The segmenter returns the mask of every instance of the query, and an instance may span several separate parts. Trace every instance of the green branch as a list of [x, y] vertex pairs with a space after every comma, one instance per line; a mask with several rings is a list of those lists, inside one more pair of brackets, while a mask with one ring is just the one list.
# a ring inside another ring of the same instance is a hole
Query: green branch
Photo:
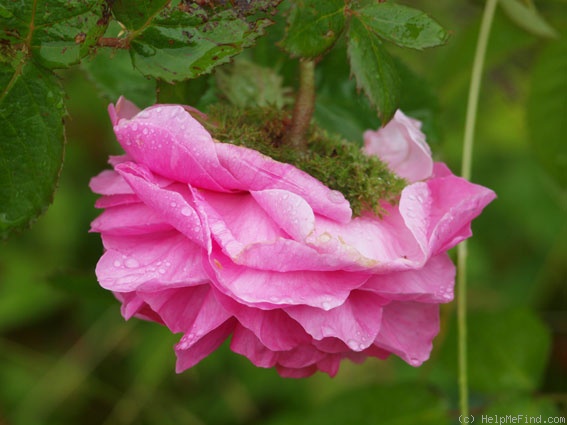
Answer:
[[[472, 164], [472, 157], [474, 142], [474, 136], [479, 96], [485, 57], [491, 28], [496, 6], [498, 0], [487, 0], [483, 15], [474, 59], [468, 98], [466, 120], [464, 134], [461, 176], [470, 181]], [[458, 343], [459, 359], [458, 365], [459, 373], [459, 386], [460, 412], [462, 416], [469, 416], [468, 398], [467, 343], [467, 283], [466, 279], [467, 245], [465, 240], [457, 248], [457, 263], [458, 267], [457, 284]]]

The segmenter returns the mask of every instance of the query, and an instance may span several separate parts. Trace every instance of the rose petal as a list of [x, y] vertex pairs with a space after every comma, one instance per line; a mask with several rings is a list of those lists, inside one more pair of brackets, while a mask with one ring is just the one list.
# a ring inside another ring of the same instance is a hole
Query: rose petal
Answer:
[[364, 151], [369, 155], [375, 155], [387, 163], [392, 171], [411, 182], [415, 182], [429, 178], [433, 171], [433, 162], [430, 149], [425, 140], [425, 136], [421, 130], [421, 122], [408, 117], [398, 110], [391, 121], [383, 127], [376, 131], [366, 131], [363, 136], [364, 140]]
[[377, 347], [395, 354], [412, 366], [419, 366], [428, 359], [432, 348], [432, 341], [439, 331], [439, 307], [435, 304], [425, 304], [413, 302], [400, 302], [394, 301], [383, 308], [383, 312], [380, 332], [373, 343]]
[[299, 324], [283, 311], [279, 309], [269, 310], [261, 310], [253, 308], [240, 304], [228, 297], [217, 295], [224, 309], [237, 319], [240, 324], [252, 332], [264, 346], [271, 350], [276, 351], [289, 350], [301, 344], [310, 342], [311, 339]]
[[191, 368], [218, 348], [234, 330], [235, 323], [233, 320], [229, 320], [215, 328], [209, 329], [199, 337], [194, 334], [189, 337], [184, 336], [181, 341], [176, 347], [175, 350], [177, 357], [176, 368], [176, 372], [180, 373], [187, 369]]
[[172, 226], [164, 221], [160, 214], [157, 213], [143, 204], [139, 203], [129, 204], [108, 208], [91, 223], [91, 231], [108, 234], [131, 235], [160, 232], [166, 232], [172, 230]]
[[215, 276], [214, 283], [221, 292], [248, 306], [266, 309], [273, 309], [281, 306], [296, 305], [309, 305], [328, 310], [342, 304], [347, 298], [351, 290], [360, 286], [367, 280], [369, 275], [365, 273], [353, 273], [340, 271], [320, 272], [307, 270], [303, 271], [279, 272], [260, 270], [238, 265], [234, 263], [213, 246], [213, 250], [210, 256], [208, 271], [211, 276]]
[[339, 306], [327, 311], [317, 308], [305, 306], [295, 306], [286, 308], [286, 312], [294, 319], [301, 324], [306, 331], [316, 340], [321, 340], [328, 337], [334, 337], [344, 342], [352, 351], [362, 351], [371, 345], [379, 332], [382, 313], [382, 307], [389, 302], [380, 296], [362, 291], [352, 291], [346, 301]]
[[203, 269], [201, 248], [177, 232], [119, 236], [115, 235], [103, 235], [103, 240], [106, 250], [96, 266], [96, 273], [101, 286], [112, 291], [121, 292], [128, 292], [139, 289], [150, 290], [159, 290], [168, 287], [175, 287], [190, 286], [203, 283], [208, 281], [208, 276]]
[[445, 253], [434, 257], [428, 261], [422, 269], [404, 271], [382, 274], [377, 274], [368, 279], [361, 289], [372, 291], [388, 300], [407, 301], [416, 301], [430, 303], [443, 303], [450, 302], [453, 298], [453, 287], [455, 276], [455, 267], [447, 254]]

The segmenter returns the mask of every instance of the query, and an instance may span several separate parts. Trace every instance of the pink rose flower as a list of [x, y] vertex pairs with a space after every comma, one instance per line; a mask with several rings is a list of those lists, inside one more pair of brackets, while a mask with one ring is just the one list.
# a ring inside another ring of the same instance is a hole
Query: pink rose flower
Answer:
[[376, 155], [389, 165], [390, 169], [397, 174], [412, 183], [429, 178], [433, 175], [434, 166], [430, 149], [421, 130], [421, 122], [408, 117], [398, 110], [392, 120], [385, 126], [376, 131], [366, 130], [363, 135], [365, 152], [370, 155]]
[[176, 347], [178, 373], [191, 367], [211, 353], [231, 335], [230, 349], [247, 357], [255, 366], [276, 368], [283, 377], [306, 377], [319, 370], [335, 376], [344, 357], [358, 362], [368, 357], [385, 358], [393, 353], [415, 367], [427, 359], [439, 327], [438, 304], [452, 301], [455, 269], [446, 251], [471, 235], [470, 223], [495, 196], [493, 192], [455, 176], [442, 164], [435, 164], [431, 178], [405, 187], [397, 206], [386, 205], [387, 214], [381, 219], [369, 213], [354, 219], [347, 199], [292, 165], [277, 162], [251, 149], [218, 142], [180, 105], [156, 105], [141, 111], [124, 98], [108, 108], [117, 137], [127, 154], [111, 158], [112, 171], [104, 171], [90, 181], [92, 190], [102, 196], [95, 205], [105, 210], [92, 224], [92, 231], [100, 232], [105, 250], [96, 268], [97, 280], [121, 301], [124, 318], [135, 316], [160, 323], [183, 335]]

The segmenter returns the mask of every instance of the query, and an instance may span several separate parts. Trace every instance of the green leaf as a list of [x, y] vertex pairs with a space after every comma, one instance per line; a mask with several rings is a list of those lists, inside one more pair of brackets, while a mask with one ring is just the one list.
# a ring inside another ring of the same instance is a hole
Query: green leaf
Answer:
[[359, 9], [354, 12], [360, 21], [371, 31], [383, 38], [394, 43], [399, 46], [421, 50], [425, 48], [437, 46], [445, 43], [448, 38], [448, 33], [436, 22], [422, 11], [394, 3], [385, 2], [371, 4]]
[[282, 109], [286, 105], [292, 103], [291, 91], [283, 87], [283, 78], [270, 68], [264, 67], [243, 59], [237, 59], [231, 64], [218, 68], [215, 74], [217, 85], [223, 96], [227, 98], [232, 105], [243, 108], [248, 108], [274, 106], [278, 109]]
[[531, 7], [518, 0], [500, 0], [500, 4], [508, 17], [518, 26], [528, 32], [537, 36], [548, 38], [557, 38], [559, 35], [555, 29], [543, 18], [533, 6]]
[[62, 164], [64, 147], [64, 130], [62, 120], [65, 112], [61, 90], [55, 77], [31, 63], [20, 63], [17, 67], [4, 63], [0, 63], [0, 87], [4, 87], [0, 95], [0, 238], [4, 237], [12, 230], [26, 226], [45, 210], [51, 201]]
[[349, 78], [350, 68], [348, 63], [345, 59], [346, 48], [341, 44], [331, 51], [316, 67], [317, 97], [315, 116], [317, 123], [330, 132], [337, 134], [352, 142], [362, 144], [362, 133], [368, 129], [376, 129], [380, 127], [380, 121], [375, 110], [370, 103], [367, 97], [357, 93], [356, 82]]
[[535, 64], [531, 79], [531, 91], [528, 99], [527, 116], [527, 121], [530, 138], [531, 146], [539, 161], [547, 171], [563, 189], [567, 188], [567, 144], [564, 139], [567, 132], [566, 109], [565, 101], [567, 94], [567, 38], [562, 39], [551, 43], [545, 48]]
[[114, 16], [124, 27], [134, 31], [140, 30], [160, 12], [171, 0], [115, 0], [111, 6], [112, 12]]
[[396, 66], [399, 72], [402, 87], [400, 103], [400, 108], [405, 114], [417, 119], [422, 122], [422, 130], [425, 134], [430, 145], [440, 142], [441, 138], [441, 125], [439, 121], [439, 103], [430, 83], [426, 80], [422, 78], [402, 62], [399, 60], [395, 60]]
[[20, 50], [29, 53], [44, 66], [50, 68], [63, 68], [79, 62], [97, 42], [100, 36], [104, 35], [108, 22], [105, 12], [106, 4], [104, 0], [32, 0], [34, 1], [4, 2], [0, 12], [0, 42], [5, 41], [11, 44], [11, 49]]
[[100, 49], [96, 55], [86, 59], [81, 63], [81, 67], [86, 71], [89, 77], [96, 85], [100, 93], [110, 101], [115, 102], [120, 96], [124, 96], [140, 107], [146, 107], [155, 103], [156, 97], [155, 93], [156, 89], [156, 85], [155, 81], [145, 77], [138, 71], [134, 69], [129, 55], [127, 51], [118, 49], [113, 51], [108, 49]]
[[374, 425], [378, 423], [382, 425], [443, 425], [449, 423], [446, 413], [446, 404], [428, 389], [422, 386], [414, 384], [402, 384], [393, 386], [376, 386], [361, 388], [343, 393], [319, 407], [316, 411], [306, 414], [295, 414], [278, 418], [277, 420], [269, 423], [269, 425], [283, 424], [312, 425], [333, 425], [338, 424]]
[[293, 4], [289, 14], [287, 30], [281, 45], [288, 53], [294, 57], [299, 57], [314, 58], [323, 54], [333, 46], [345, 27], [345, 4], [344, 0], [328, 0], [324, 2], [316, 0], [296, 0]]
[[362, 21], [358, 19], [352, 19], [348, 33], [347, 50], [351, 67], [351, 71], [355, 76], [358, 88], [363, 90], [370, 100], [377, 108], [378, 114], [383, 124], [387, 123], [393, 116], [399, 105], [401, 86], [400, 79], [393, 59], [385, 49], [379, 37]]
[[210, 105], [215, 104], [219, 102], [218, 94], [216, 88], [213, 75], [206, 75], [198, 78], [172, 84], [157, 80], [157, 103], [171, 103], [188, 105], [205, 112]]
[[145, 75], [171, 82], [194, 78], [209, 72], [217, 65], [228, 62], [231, 58], [253, 44], [258, 36], [263, 34], [265, 28], [272, 24], [271, 14], [281, 0], [261, 0], [250, 3], [242, 2], [232, 7], [227, 1], [213, 7], [207, 6], [200, 6], [196, 3], [181, 3], [175, 0], [161, 10], [157, 10], [159, 3], [144, 2], [153, 6], [141, 19], [130, 19], [126, 28], [126, 37], [124, 43], [130, 47], [130, 52], [134, 66]]

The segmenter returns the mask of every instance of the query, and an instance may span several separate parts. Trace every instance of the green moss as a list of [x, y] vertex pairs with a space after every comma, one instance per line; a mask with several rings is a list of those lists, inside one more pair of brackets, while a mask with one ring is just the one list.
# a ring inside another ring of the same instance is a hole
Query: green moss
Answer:
[[217, 103], [208, 111], [209, 119], [204, 124], [216, 140], [252, 148], [278, 161], [292, 164], [316, 178], [332, 189], [340, 191], [350, 203], [355, 217], [368, 210], [380, 215], [384, 211], [379, 204], [383, 201], [394, 203], [407, 182], [393, 174], [378, 157], [364, 155], [356, 144], [347, 142], [335, 135], [331, 135], [316, 126], [312, 126], [308, 138], [308, 150], [298, 151], [284, 144], [283, 141], [290, 123], [290, 114], [285, 111], [264, 108], [260, 109], [244, 110]]

